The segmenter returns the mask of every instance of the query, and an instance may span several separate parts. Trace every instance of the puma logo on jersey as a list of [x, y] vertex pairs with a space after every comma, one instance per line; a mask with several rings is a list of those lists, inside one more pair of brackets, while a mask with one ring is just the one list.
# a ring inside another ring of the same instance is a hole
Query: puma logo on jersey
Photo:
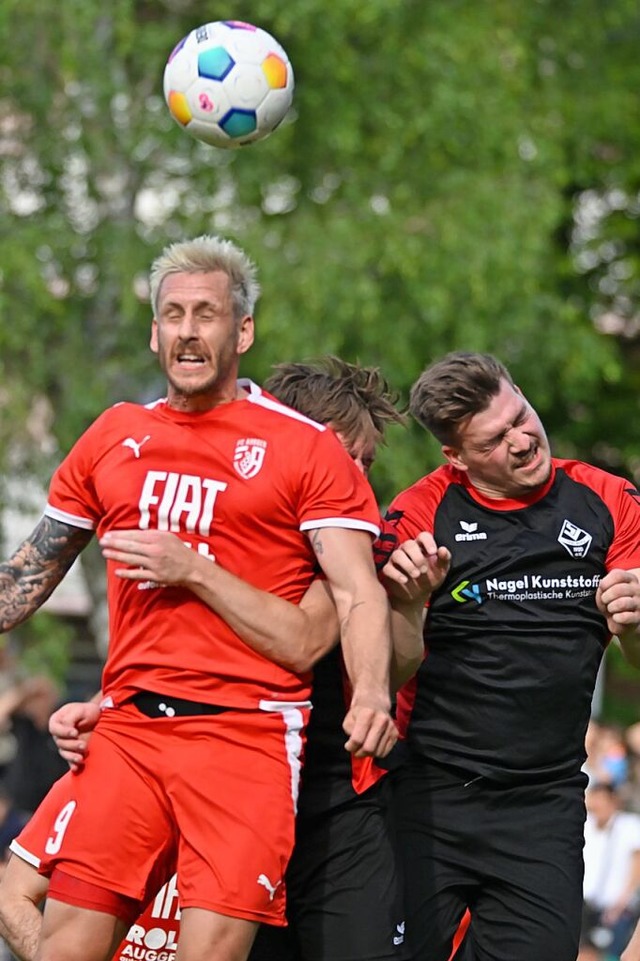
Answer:
[[273, 901], [278, 887], [279, 887], [282, 882], [278, 880], [274, 886], [269, 879], [265, 874], [260, 874], [257, 879], [257, 883], [261, 885], [266, 888], [269, 894], [269, 900]]
[[141, 457], [140, 451], [143, 445], [149, 440], [151, 435], [146, 435], [139, 443], [135, 441], [132, 437], [128, 437], [122, 442], [122, 446], [129, 448], [133, 451], [135, 458], [137, 459]]

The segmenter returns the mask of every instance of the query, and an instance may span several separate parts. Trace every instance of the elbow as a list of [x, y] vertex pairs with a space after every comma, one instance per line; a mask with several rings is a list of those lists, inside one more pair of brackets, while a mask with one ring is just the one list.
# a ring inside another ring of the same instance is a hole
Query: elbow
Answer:
[[311, 672], [317, 663], [331, 650], [338, 645], [338, 637], [337, 636], [327, 637], [320, 640], [311, 640], [306, 645], [302, 645], [297, 651], [288, 658], [286, 663], [282, 662], [282, 666], [297, 674], [305, 674]]
[[390, 671], [391, 691], [394, 694], [416, 674], [422, 662], [424, 651], [412, 657], [399, 658], [395, 655], [392, 659]]
[[303, 675], [309, 673], [312, 669], [315, 662], [311, 657], [300, 654], [298, 656], [281, 660], [280, 665], [284, 668], [292, 673], [299, 675]]

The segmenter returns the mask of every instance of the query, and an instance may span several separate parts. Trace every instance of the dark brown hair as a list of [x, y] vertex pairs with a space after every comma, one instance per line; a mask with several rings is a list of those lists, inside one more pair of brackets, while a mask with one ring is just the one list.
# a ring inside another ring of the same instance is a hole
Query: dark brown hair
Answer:
[[452, 352], [426, 368], [411, 389], [409, 409], [414, 418], [433, 435], [443, 445], [456, 446], [459, 427], [472, 416], [485, 410], [499, 392], [502, 381], [513, 384], [511, 376], [503, 364], [492, 355], [468, 352]]
[[378, 368], [357, 366], [334, 356], [305, 363], [282, 363], [274, 366], [274, 373], [265, 381], [264, 388], [284, 404], [320, 423], [331, 424], [334, 429], [340, 431], [348, 442], [354, 442], [360, 434], [373, 428], [378, 442], [382, 441], [387, 423], [405, 423], [405, 416], [396, 408], [397, 398]]

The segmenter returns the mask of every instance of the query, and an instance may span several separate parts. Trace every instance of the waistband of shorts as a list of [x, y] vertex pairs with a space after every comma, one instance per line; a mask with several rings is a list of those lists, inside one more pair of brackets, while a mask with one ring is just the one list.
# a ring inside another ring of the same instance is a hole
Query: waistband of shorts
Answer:
[[163, 718], [186, 717], [220, 714], [232, 709], [227, 707], [180, 698], [174, 696], [159, 694], [147, 691], [140, 691], [131, 698], [129, 702], [135, 706], [142, 714], [150, 718]]

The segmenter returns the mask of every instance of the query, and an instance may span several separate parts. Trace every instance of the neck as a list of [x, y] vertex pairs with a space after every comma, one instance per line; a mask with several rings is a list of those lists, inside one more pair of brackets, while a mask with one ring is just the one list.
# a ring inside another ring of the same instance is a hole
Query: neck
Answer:
[[244, 399], [249, 393], [235, 382], [224, 387], [202, 394], [191, 394], [183, 392], [169, 386], [167, 394], [167, 405], [173, 409], [188, 413], [204, 413], [221, 405]]

